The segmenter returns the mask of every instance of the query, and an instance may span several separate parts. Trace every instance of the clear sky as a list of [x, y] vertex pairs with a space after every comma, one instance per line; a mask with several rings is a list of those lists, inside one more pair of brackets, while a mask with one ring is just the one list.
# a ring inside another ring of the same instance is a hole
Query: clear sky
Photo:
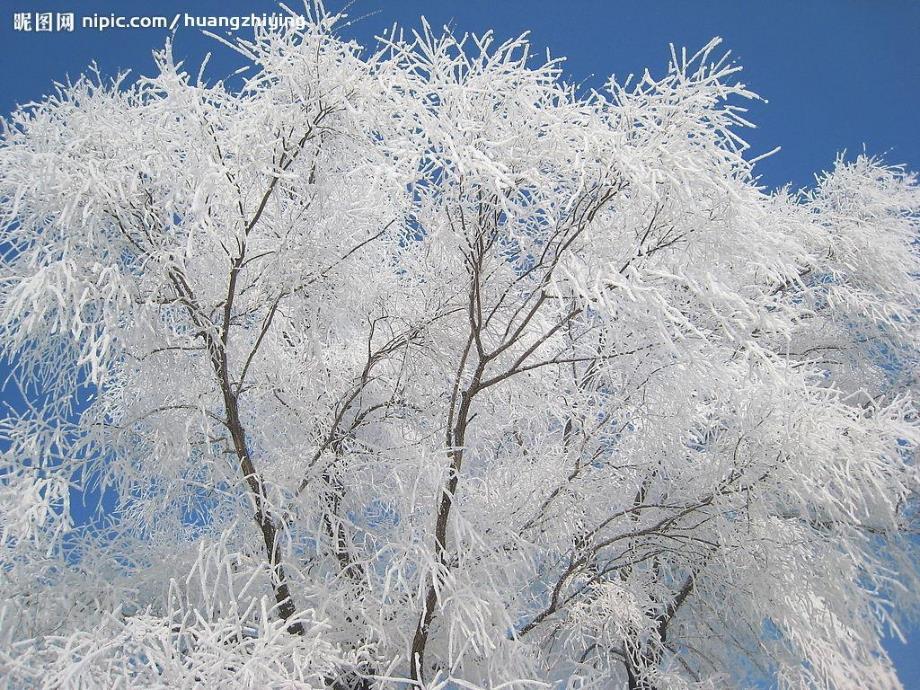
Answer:
[[[571, 79], [598, 87], [612, 72], [621, 77], [648, 69], [660, 73], [666, 65], [669, 43], [695, 50], [717, 35], [744, 67], [741, 79], [769, 102], [752, 104], [750, 117], [759, 127], [746, 134], [755, 156], [781, 145], [782, 151], [759, 165], [763, 184], [773, 187], [789, 183], [797, 188], [810, 184], [815, 173], [830, 166], [838, 151], [867, 151], [920, 172], [920, 137], [917, 132], [920, 90], [920, 0], [556, 0], [354, 0], [348, 13], [358, 20], [346, 31], [365, 45], [394, 22], [414, 28], [423, 14], [435, 28], [450, 22], [458, 31], [481, 32], [492, 27], [501, 39], [529, 30], [535, 46], [567, 58], [566, 69]], [[156, 2], [97, 0], [44, 0], [37, 5], [31, 0], [6, 0], [0, 9], [0, 112], [7, 113], [17, 104], [33, 100], [50, 91], [52, 82], [76, 76], [94, 59], [104, 75], [130, 68], [136, 74], [152, 71], [151, 49], [163, 46], [166, 29], [110, 29], [102, 32], [81, 27], [82, 16], [153, 15], [239, 16], [279, 10], [271, 0], [160, 0]], [[174, 51], [195, 72], [205, 52], [214, 52], [208, 72], [213, 79], [226, 76], [237, 63], [233, 55], [197, 30], [179, 28]], [[920, 628], [909, 631], [910, 645], [888, 645], [907, 690], [920, 689]], [[14, 13], [74, 13], [75, 31], [28, 32], [15, 30]], [[329, 9], [340, 9], [345, 2], [328, 0]], [[303, 0], [289, 0], [295, 11]]]

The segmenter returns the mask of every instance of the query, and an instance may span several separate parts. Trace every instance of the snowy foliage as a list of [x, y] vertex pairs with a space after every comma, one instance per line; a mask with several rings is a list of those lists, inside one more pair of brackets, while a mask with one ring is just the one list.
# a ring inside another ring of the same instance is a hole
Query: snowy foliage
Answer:
[[[917, 605], [917, 407], [920, 191], [912, 174], [865, 156], [840, 160], [807, 192], [760, 187], [743, 137], [746, 90], [714, 41], [694, 56], [673, 49], [669, 71], [585, 94], [563, 80], [559, 62], [532, 60], [526, 40], [391, 31], [370, 54], [337, 34], [336, 19], [315, 8], [305, 29], [257, 34], [233, 45], [252, 65], [244, 84], [211, 83], [174, 62], [169, 46], [159, 53], [157, 74], [132, 81], [85, 77], [4, 120], [0, 153], [0, 343], [26, 404], [0, 422], [0, 668], [13, 687], [324, 687], [533, 688], [727, 688], [774, 677], [782, 688], [900, 688], [880, 639]], [[104, 516], [75, 522], [71, 501], [82, 494], [115, 496]]]

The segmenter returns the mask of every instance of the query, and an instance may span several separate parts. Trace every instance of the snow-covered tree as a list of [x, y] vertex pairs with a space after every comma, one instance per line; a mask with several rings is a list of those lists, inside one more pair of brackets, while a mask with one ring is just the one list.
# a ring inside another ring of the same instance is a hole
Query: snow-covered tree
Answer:
[[[4, 415], [0, 472], [0, 668], [12, 687], [619, 688], [650, 690], [743, 687], [771, 677], [783, 688], [900, 688], [881, 640], [917, 607], [917, 407], [920, 191], [913, 175], [872, 158], [841, 159], [807, 191], [769, 190], [759, 184], [744, 139], [744, 100], [753, 98], [714, 41], [694, 56], [673, 49], [668, 72], [585, 92], [565, 82], [558, 61], [533, 61], [527, 40], [390, 31], [370, 53], [338, 35], [335, 18], [314, 7], [305, 28], [256, 34], [231, 45], [252, 64], [243, 84], [214, 82], [175, 63], [168, 44], [149, 79], [84, 77], [4, 119], [0, 152], [0, 343], [24, 403]], [[85, 495], [113, 497], [94, 519], [74, 521], [71, 502]]]

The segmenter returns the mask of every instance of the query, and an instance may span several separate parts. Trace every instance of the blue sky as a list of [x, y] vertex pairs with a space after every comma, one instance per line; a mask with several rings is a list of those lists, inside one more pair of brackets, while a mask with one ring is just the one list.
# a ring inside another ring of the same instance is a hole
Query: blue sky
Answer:
[[[653, 73], [665, 69], [669, 43], [695, 49], [719, 35], [743, 67], [742, 80], [770, 102], [752, 104], [750, 117], [759, 127], [746, 135], [756, 155], [781, 145], [782, 151], [759, 165], [763, 183], [771, 187], [789, 183], [797, 188], [811, 183], [814, 173], [831, 166], [837, 151], [867, 151], [920, 172], [920, 139], [916, 128], [920, 102], [920, 1], [911, 0], [602, 0], [355, 0], [348, 13], [361, 18], [347, 31], [364, 44], [394, 22], [413, 28], [422, 14], [436, 27], [449, 22], [461, 31], [481, 32], [491, 27], [502, 38], [528, 31], [535, 46], [568, 58], [565, 69], [573, 80], [599, 86], [612, 72], [622, 77], [649, 67]], [[163, 15], [171, 18], [177, 14], [236, 16], [277, 11], [277, 5], [269, 0], [164, 0], [149, 2], [7, 0], [0, 11], [0, 112], [8, 113], [16, 104], [34, 100], [49, 91], [53, 81], [77, 76], [94, 59], [106, 75], [128, 67], [136, 73], [152, 72], [151, 50], [163, 46], [165, 29], [112, 29], [103, 32], [80, 28], [81, 15]], [[228, 52], [195, 30], [179, 29], [174, 53], [195, 68], [207, 51], [214, 52], [208, 72], [213, 78], [226, 76], [237, 62]], [[74, 32], [26, 32], [13, 30], [15, 12], [75, 13]], [[889, 644], [906, 688], [920, 688], [920, 630], [910, 630], [910, 645]], [[329, 9], [338, 9], [345, 3], [328, 1]], [[295, 10], [302, 0], [289, 0]]]

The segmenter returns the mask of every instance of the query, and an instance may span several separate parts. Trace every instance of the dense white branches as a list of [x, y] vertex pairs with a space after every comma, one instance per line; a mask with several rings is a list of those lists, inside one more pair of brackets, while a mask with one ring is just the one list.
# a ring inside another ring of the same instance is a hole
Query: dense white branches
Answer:
[[[15, 686], [88, 687], [284, 686], [396, 687], [400, 678], [430, 687], [724, 688], [771, 676], [789, 688], [899, 687], [880, 639], [916, 606], [917, 393], [919, 192], [913, 175], [865, 156], [839, 161], [806, 193], [759, 188], [741, 136], [746, 89], [712, 42], [696, 55], [674, 52], [668, 74], [582, 95], [562, 80], [558, 63], [534, 63], [526, 40], [391, 34], [371, 56], [335, 34], [333, 17], [315, 11], [304, 31], [260, 34], [235, 46], [253, 65], [246, 83], [234, 88], [188, 75], [165, 48], [155, 76], [134, 81], [84, 78], [5, 121], [0, 156], [3, 259], [0, 269], [0, 340], [26, 404], [3, 421], [0, 664]], [[118, 505], [103, 518], [73, 524], [71, 489], [109, 489]]]

